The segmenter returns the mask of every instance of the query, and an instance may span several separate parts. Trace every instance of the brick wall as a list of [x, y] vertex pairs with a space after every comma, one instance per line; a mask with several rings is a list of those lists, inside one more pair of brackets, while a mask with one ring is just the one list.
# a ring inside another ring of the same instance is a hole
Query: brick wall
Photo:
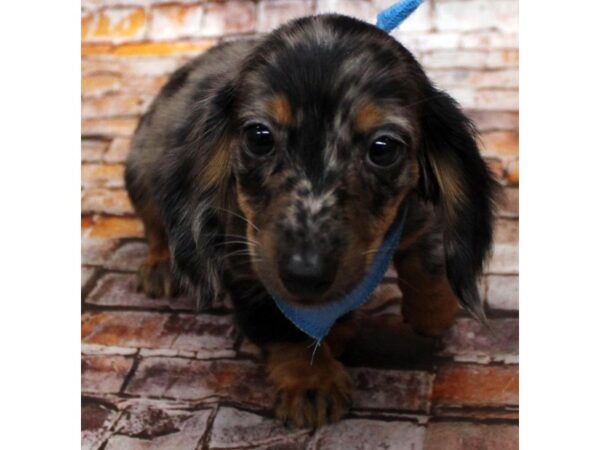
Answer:
[[[318, 12], [335, 11], [373, 21], [376, 13], [393, 2], [389, 0], [247, 0], [205, 1], [183, 0], [166, 2], [157, 0], [82, 0], [82, 215], [84, 280], [94, 272], [99, 261], [105, 260], [116, 247], [116, 242], [142, 236], [142, 226], [135, 217], [123, 187], [123, 163], [128, 151], [129, 140], [138, 119], [173, 70], [187, 60], [221, 41], [265, 33], [292, 18]], [[489, 306], [499, 314], [518, 310], [518, 62], [518, 0], [428, 0], [394, 35], [412, 51], [434, 81], [457, 98], [480, 129], [484, 155], [490, 166], [502, 181], [506, 196], [498, 226], [494, 255], [481, 285]]]

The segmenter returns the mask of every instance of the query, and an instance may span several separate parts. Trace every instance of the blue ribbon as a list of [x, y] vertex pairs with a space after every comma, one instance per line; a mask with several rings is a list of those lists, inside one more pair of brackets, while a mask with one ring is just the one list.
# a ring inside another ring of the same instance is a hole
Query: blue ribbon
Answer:
[[389, 33], [396, 28], [422, 4], [424, 0], [405, 0], [397, 3], [378, 14], [377, 19], [376, 26], [384, 31]]

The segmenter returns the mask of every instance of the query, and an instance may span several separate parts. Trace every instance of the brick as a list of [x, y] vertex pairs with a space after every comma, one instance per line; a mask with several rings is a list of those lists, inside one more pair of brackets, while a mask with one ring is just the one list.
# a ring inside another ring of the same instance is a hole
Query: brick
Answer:
[[256, 7], [253, 1], [246, 0], [244, 1], [231, 0], [224, 2], [210, 2], [205, 5], [203, 22], [201, 28], [201, 35], [209, 37], [250, 32], [254, 31], [256, 27]]
[[[432, 15], [433, 11], [432, 2], [425, 2], [419, 6], [419, 7], [402, 25], [400, 28], [403, 32], [418, 32], [431, 31], [433, 28]], [[390, 0], [374, 0], [376, 11], [379, 12], [396, 2]], [[391, 35], [395, 35], [398, 31], [394, 31]]]
[[443, 337], [443, 348], [440, 354], [446, 356], [451, 356], [460, 361], [485, 362], [495, 361], [506, 362], [515, 361], [518, 356], [519, 342], [519, 330], [518, 319], [502, 319], [490, 321], [491, 332], [478, 321], [473, 319], [458, 319], [454, 325]]
[[293, 19], [312, 14], [312, 6], [311, 2], [300, 2], [293, 0], [263, 0], [259, 2], [258, 11], [258, 26], [257, 28], [259, 32], [269, 32]]
[[353, 400], [353, 407], [359, 409], [393, 409], [405, 411], [426, 413], [429, 409], [429, 400], [432, 388], [433, 375], [422, 371], [396, 370], [382, 370], [367, 368], [354, 368], [349, 371], [353, 380], [354, 388], [352, 396]]
[[216, 44], [215, 40], [204, 40], [184, 41], [139, 42], [129, 42], [117, 45], [88, 43], [82, 44], [81, 53], [83, 57], [98, 55], [133, 56], [140, 56], [149, 57], [175, 55], [189, 55], [194, 56], [207, 50]]
[[319, 429], [311, 440], [307, 449], [312, 450], [359, 449], [380, 449], [411, 450], [422, 449], [425, 436], [425, 428], [412, 422], [404, 421], [383, 421], [359, 419], [349, 419]]
[[95, 75], [82, 76], [82, 93], [83, 97], [100, 96], [110, 93], [117, 92], [121, 89], [122, 83], [121, 79], [118, 75], [110, 74], [95, 74]]
[[[135, 6], [144, 6], [144, 7], [156, 4], [166, 3], [166, 0], [82, 0], [81, 4], [84, 11], [93, 11], [106, 8], [113, 7], [119, 7], [124, 5]], [[177, 0], [177, 3], [198, 3], [199, 0]]]
[[131, 136], [136, 128], [139, 119], [130, 117], [128, 118], [90, 119], [82, 119], [82, 136]]
[[82, 164], [82, 188], [96, 188], [100, 187], [109, 188], [116, 188], [124, 186], [124, 166], [119, 164]]
[[343, 0], [317, 0], [317, 14], [332, 13], [336, 13], [350, 16], [369, 22], [374, 23], [374, 18], [376, 17], [377, 11], [374, 4], [367, 0], [355, 0], [351, 1]]
[[504, 130], [517, 130], [519, 127], [519, 113], [516, 111], [502, 111], [484, 110], [468, 109], [464, 111], [470, 119], [474, 122], [480, 132]]
[[115, 430], [116, 434], [111, 437], [105, 448], [109, 450], [118, 450], [127, 449], [136, 450], [163, 449], [194, 450], [199, 447], [201, 440], [207, 431], [212, 411], [207, 409], [193, 412], [181, 410], [163, 410], [155, 407], [142, 405], [136, 408], [128, 408], [118, 422]]
[[442, 50], [425, 53], [421, 59], [422, 64], [428, 69], [459, 68], [482, 69], [493, 69], [514, 67], [518, 67], [518, 51], [514, 49], [507, 49], [505, 50]]
[[443, 31], [450, 30], [468, 31], [472, 30], [489, 29], [499, 30], [503, 32], [514, 32], [518, 31], [518, 0], [495, 0], [492, 2], [485, 0], [455, 0], [437, 2], [434, 9], [433, 22], [436, 28]]
[[87, 267], [82, 267], [81, 270], [81, 287], [82, 291], [86, 289], [88, 285], [95, 275], [96, 273], [96, 269]]
[[518, 425], [488, 424], [453, 422], [447, 422], [437, 423], [435, 422], [428, 425], [426, 433], [424, 450], [475, 450], [479, 449], [494, 450], [517, 450], [519, 447], [519, 430]]
[[104, 394], [113, 393], [118, 393], [133, 363], [133, 359], [121, 356], [111, 356], [97, 355], [93, 356], [87, 355], [82, 357], [82, 376], [81, 391], [87, 393], [100, 393]]
[[142, 222], [138, 218], [128, 217], [100, 216], [94, 224], [90, 233], [90, 237], [95, 238], [118, 239], [123, 238], [142, 237], [144, 234]]
[[108, 163], [124, 163], [126, 160], [130, 150], [130, 146], [131, 142], [129, 138], [116, 138], [112, 140], [106, 152], [104, 153], [103, 160]]
[[507, 165], [507, 180], [510, 186], [518, 186], [519, 184], [519, 161], [517, 160], [512, 160], [514, 161], [510, 161]]
[[501, 217], [514, 218], [519, 218], [519, 189], [512, 187], [507, 187], [502, 190], [502, 201], [499, 206], [499, 213]]
[[136, 272], [144, 260], [148, 253], [148, 245], [144, 242], [126, 242], [121, 246], [109, 255], [109, 259], [104, 262], [104, 267], [113, 270]]
[[431, 33], [433, 32], [422, 33], [406, 32], [403, 27], [400, 27], [391, 34], [398, 40], [410, 51], [416, 54], [424, 52], [429, 52], [435, 50], [452, 50], [460, 47], [461, 35], [460, 33], [451, 32], [441, 33]]
[[126, 191], [122, 189], [92, 188], [82, 191], [82, 213], [88, 213], [93, 212], [120, 215], [132, 214], [134, 211]]
[[473, 103], [469, 107], [473, 108], [495, 110], [518, 111], [519, 107], [519, 92], [515, 89], [482, 89], [474, 92]]
[[[518, 69], [509, 68], [511, 69], [489, 70], [444, 69], [428, 71], [428, 74], [436, 84], [443, 88], [458, 86], [466, 86], [473, 89], [480, 89], [499, 88], [503, 90], [499, 91], [488, 91], [493, 93], [497, 92], [501, 93], [506, 91], [507, 88], [518, 88]], [[487, 94], [488, 90], [482, 93]]]
[[518, 366], [514, 365], [506, 366], [490, 366], [465, 364], [466, 365], [445, 365], [440, 367], [435, 380], [432, 399], [434, 408], [441, 407], [454, 407], [458, 406], [469, 407], [497, 407], [518, 405], [518, 391], [519, 385]]
[[131, 88], [139, 83], [138, 79], [160, 77], [165, 77], [169, 75], [184, 63], [185, 56], [178, 55], [156, 56], [133, 56], [125, 58], [118, 56], [108, 54], [106, 55], [100, 55], [90, 56], [82, 58], [82, 75], [85, 77], [91, 77], [104, 74], [108, 72], [119, 77], [124, 88], [129, 82]]
[[308, 430], [288, 429], [281, 422], [244, 411], [229, 407], [220, 407], [214, 420], [210, 440], [210, 448], [234, 448], [250, 446], [264, 445], [270, 448], [275, 445], [305, 448], [302, 444], [307, 440]]
[[134, 93], [143, 94], [147, 98], [149, 97], [154, 98], [167, 81], [169, 77], [168, 75], [152, 76], [131, 76], [126, 74], [126, 78], [122, 82], [121, 92], [126, 93]]
[[108, 407], [102, 403], [92, 402], [83, 402], [81, 409], [81, 448], [84, 450], [96, 450], [101, 447], [104, 442], [111, 433], [110, 429], [118, 417], [117, 411]]
[[519, 136], [517, 131], [494, 131], [492, 132], [488, 132], [482, 133], [480, 137], [482, 142], [483, 152], [491, 155], [505, 157], [515, 156], [518, 155], [519, 149]]
[[119, 8], [104, 10], [96, 13], [84, 15], [82, 19], [82, 40], [96, 42], [118, 42], [126, 40], [137, 40], [143, 38], [146, 28], [146, 13], [144, 8]]
[[119, 243], [115, 240], [107, 239], [100, 239], [87, 236], [84, 236], [81, 241], [81, 252], [82, 264], [95, 266], [102, 265], [117, 248]]
[[274, 401], [274, 390], [267, 380], [266, 374], [262, 365], [247, 361], [217, 360], [204, 361], [180, 358], [150, 357], [143, 359], [127, 388], [126, 393], [139, 396], [164, 397], [182, 400], [204, 401], [221, 400], [243, 404], [248, 406], [270, 408]]
[[99, 97], [84, 98], [82, 102], [82, 117], [86, 119], [93, 118], [106, 118], [116, 116], [136, 116], [142, 114], [147, 108], [152, 99], [148, 96], [133, 94], [122, 94], [112, 94]]
[[517, 244], [497, 243], [493, 245], [491, 257], [484, 271], [485, 273], [496, 274], [517, 274], [519, 270], [519, 251]]
[[459, 48], [468, 49], [515, 49], [519, 48], [519, 42], [518, 33], [514, 32], [482, 31], [477, 32], [459, 33], [460, 39]]
[[233, 349], [234, 341], [234, 327], [232, 317], [216, 315], [164, 314], [149, 312], [128, 312], [112, 312], [86, 313], [82, 318], [82, 342], [89, 344], [96, 344], [108, 346], [144, 348], [155, 349], [167, 349], [185, 352], [201, 353], [201, 357], [217, 356]]
[[82, 154], [81, 157], [82, 161], [87, 162], [98, 162], [102, 160], [104, 152], [105, 152], [109, 145], [108, 141], [102, 140], [92, 140], [84, 139], [82, 141], [81, 150]]
[[512, 311], [519, 311], [519, 276], [510, 276], [490, 275], [487, 282], [488, 286], [486, 298], [488, 307], [495, 310]]
[[[161, 298], [153, 299], [149, 298], [142, 292], [137, 292], [136, 287], [137, 283], [135, 274], [124, 274], [108, 273], [99, 279], [97, 284], [86, 300], [86, 303], [102, 306], [121, 306], [130, 308], [141, 309], [173, 310], [184, 311], [195, 311], [195, 302], [191, 296], [183, 294], [175, 298]], [[105, 261], [110, 257], [107, 256]]]
[[156, 5], [151, 8], [151, 24], [149, 33], [150, 39], [165, 40], [174, 39], [184, 37], [195, 37], [200, 34], [201, 26], [201, 22], [203, 15], [202, 5], [172, 4]]

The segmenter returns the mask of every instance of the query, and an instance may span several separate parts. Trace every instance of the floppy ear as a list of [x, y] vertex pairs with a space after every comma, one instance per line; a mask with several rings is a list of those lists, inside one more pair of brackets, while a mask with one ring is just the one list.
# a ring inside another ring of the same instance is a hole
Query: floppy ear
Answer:
[[435, 205], [443, 221], [446, 270], [449, 281], [462, 306], [481, 320], [485, 321], [484, 309], [477, 288], [477, 279], [490, 249], [493, 237], [494, 199], [498, 186], [480, 155], [477, 143], [477, 133], [474, 126], [451, 97], [431, 86], [422, 104], [421, 119], [421, 145], [419, 159], [421, 172], [420, 185], [421, 195]]
[[[222, 211], [227, 211], [232, 181], [230, 158], [231, 136], [229, 121], [232, 96], [232, 85], [228, 83], [209, 98], [200, 96], [179, 128], [174, 131], [166, 154], [165, 163], [157, 175], [155, 186], [168, 236], [173, 265], [177, 273], [196, 290], [198, 308], [208, 306], [221, 291], [223, 265], [225, 222]], [[198, 87], [198, 92], [203, 93], [209, 90]]]

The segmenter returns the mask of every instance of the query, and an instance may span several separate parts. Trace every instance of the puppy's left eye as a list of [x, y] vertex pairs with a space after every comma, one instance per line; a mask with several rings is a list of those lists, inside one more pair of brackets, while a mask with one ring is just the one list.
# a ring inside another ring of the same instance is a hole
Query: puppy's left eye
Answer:
[[382, 168], [391, 166], [399, 159], [405, 148], [405, 144], [398, 140], [388, 136], [381, 136], [373, 141], [369, 149], [367, 156], [368, 162], [373, 166]]

